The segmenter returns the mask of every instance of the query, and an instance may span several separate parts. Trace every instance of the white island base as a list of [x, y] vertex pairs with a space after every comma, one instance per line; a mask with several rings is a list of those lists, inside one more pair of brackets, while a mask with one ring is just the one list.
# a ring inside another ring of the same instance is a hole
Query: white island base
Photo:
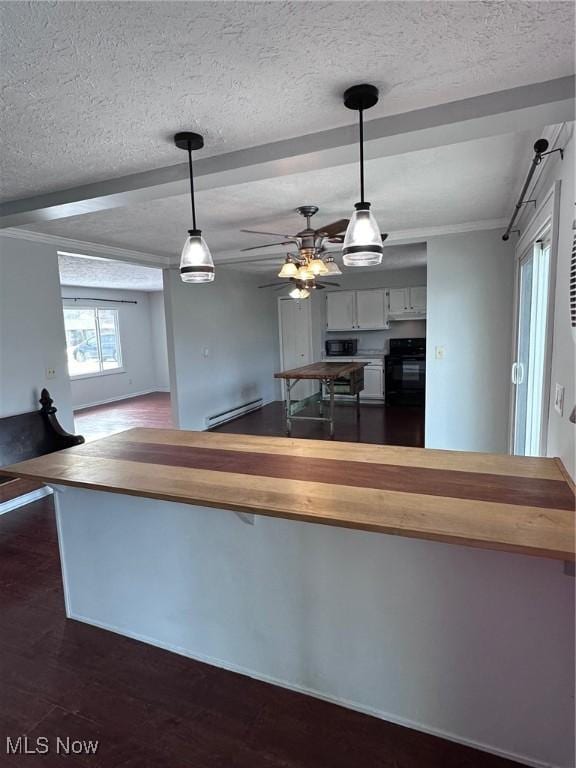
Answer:
[[186, 656], [319, 697], [392, 721], [538, 766], [569, 766], [573, 764], [574, 579], [565, 575], [561, 561], [260, 516], [242, 515], [231, 511], [55, 485], [58, 529], [68, 617], [137, 639]]

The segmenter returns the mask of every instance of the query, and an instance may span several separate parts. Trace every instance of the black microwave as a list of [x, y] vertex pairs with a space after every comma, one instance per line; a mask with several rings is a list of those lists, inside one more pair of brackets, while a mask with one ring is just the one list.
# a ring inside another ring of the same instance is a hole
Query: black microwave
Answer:
[[358, 343], [357, 339], [331, 339], [325, 341], [325, 350], [327, 356], [353, 356], [357, 354], [357, 347]]

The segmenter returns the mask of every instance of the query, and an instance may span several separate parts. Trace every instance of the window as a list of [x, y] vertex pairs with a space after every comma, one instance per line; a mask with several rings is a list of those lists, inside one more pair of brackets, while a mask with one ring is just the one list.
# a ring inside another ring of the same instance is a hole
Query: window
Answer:
[[122, 369], [122, 360], [117, 309], [85, 308], [64, 308], [64, 317], [67, 347], [68, 368], [70, 377], [74, 378], [78, 377], [100, 375], [112, 372], [117, 372]]

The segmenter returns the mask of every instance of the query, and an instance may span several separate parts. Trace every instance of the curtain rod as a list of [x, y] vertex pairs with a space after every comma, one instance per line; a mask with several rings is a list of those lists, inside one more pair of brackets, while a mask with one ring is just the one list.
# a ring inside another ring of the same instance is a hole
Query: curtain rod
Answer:
[[[549, 142], [546, 139], [542, 138], [535, 142], [533, 149], [534, 153], [530, 168], [514, 210], [506, 231], [502, 236], [502, 240], [508, 241], [512, 228], [521, 208], [524, 204], [531, 203], [536, 204], [536, 200], [532, 199], [528, 200], [525, 199], [529, 185], [536, 169], [544, 157], [556, 152], [560, 152], [561, 157], [563, 160], [564, 153], [563, 148], [558, 148], [548, 151]], [[518, 232], [520, 230], [513, 230]]]
[[118, 300], [101, 298], [83, 297], [73, 297], [61, 296], [61, 300], [84, 301], [90, 301], [105, 302], [125, 304], [138, 304], [138, 301], [134, 300]]

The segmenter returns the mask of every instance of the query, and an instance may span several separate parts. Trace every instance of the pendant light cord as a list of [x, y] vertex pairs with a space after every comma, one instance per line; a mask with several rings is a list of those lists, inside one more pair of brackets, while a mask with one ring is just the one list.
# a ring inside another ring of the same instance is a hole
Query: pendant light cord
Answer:
[[360, 147], [360, 180], [361, 202], [364, 203], [364, 146], [363, 148], [364, 140], [363, 110], [361, 108], [359, 111], [359, 125]]
[[195, 200], [194, 189], [193, 171], [192, 160], [192, 152], [191, 147], [189, 142], [188, 144], [188, 150], [189, 172], [190, 183], [191, 201], [193, 228], [195, 230], [197, 229], [196, 222]]

